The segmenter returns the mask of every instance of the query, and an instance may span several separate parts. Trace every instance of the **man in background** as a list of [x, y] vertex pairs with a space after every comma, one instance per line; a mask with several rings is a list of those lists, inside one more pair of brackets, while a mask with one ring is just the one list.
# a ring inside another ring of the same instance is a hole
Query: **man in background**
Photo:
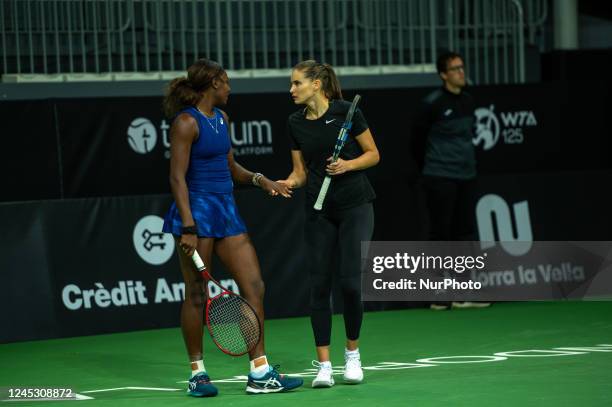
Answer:
[[[439, 56], [437, 62], [437, 71], [444, 85], [425, 96], [415, 121], [414, 138], [415, 157], [422, 170], [422, 182], [426, 197], [429, 225], [429, 239], [439, 241], [475, 240], [474, 210], [477, 172], [474, 146], [472, 142], [473, 134], [475, 104], [471, 95], [464, 90], [466, 83], [464, 60], [459, 53], [447, 52]], [[431, 303], [430, 308], [435, 309], [486, 307], [490, 303], [454, 302], [452, 303]]]

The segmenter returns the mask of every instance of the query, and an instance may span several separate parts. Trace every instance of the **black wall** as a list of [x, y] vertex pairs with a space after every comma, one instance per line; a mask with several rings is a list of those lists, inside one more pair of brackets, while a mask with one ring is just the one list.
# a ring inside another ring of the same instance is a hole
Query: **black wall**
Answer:
[[[2, 312], [0, 342], [111, 332], [178, 325], [179, 297], [164, 295], [163, 286], [181, 283], [176, 256], [154, 222], [146, 225], [151, 237], [143, 241], [141, 220], [149, 216], [162, 217], [171, 200], [168, 184], [168, 150], [160, 98], [101, 98], [0, 102], [0, 119], [3, 124], [0, 207], [0, 270], [7, 279], [0, 292]], [[517, 202], [528, 202], [533, 240], [610, 240], [612, 226], [611, 203], [607, 189], [612, 182], [611, 131], [607, 123], [610, 110], [610, 82], [552, 82], [543, 84], [471, 88], [478, 104], [479, 134], [490, 144], [477, 146], [480, 176], [479, 197], [493, 194], [502, 198], [510, 208]], [[425, 240], [427, 225], [423, 197], [410, 147], [412, 115], [421, 98], [432, 88], [363, 90], [361, 105], [382, 155], [380, 165], [367, 171], [379, 197], [375, 200], [376, 223], [374, 240]], [[299, 190], [291, 201], [270, 198], [256, 188], [247, 186], [236, 189], [237, 202], [258, 252], [267, 289], [266, 310], [268, 318], [306, 315], [308, 255], [302, 239], [303, 192]], [[248, 169], [262, 172], [273, 179], [285, 177], [290, 170], [289, 144], [284, 133], [286, 117], [295, 109], [285, 92], [260, 95], [234, 95], [226, 109], [235, 125], [234, 144], [237, 160]], [[121, 285], [140, 283], [147, 301], [123, 301]], [[158, 265], [149, 263], [138, 252], [152, 243], [148, 254], [168, 254], [168, 259]], [[146, 132], [146, 142], [139, 153], [128, 144], [128, 130], [137, 139]], [[75, 307], [80, 294], [73, 290], [90, 290], [90, 307]], [[367, 309], [385, 309], [418, 304], [367, 303]], [[212, 264], [217, 277], [227, 279], [220, 264]], [[117, 301], [110, 304], [104, 290], [110, 295], [114, 288]]]

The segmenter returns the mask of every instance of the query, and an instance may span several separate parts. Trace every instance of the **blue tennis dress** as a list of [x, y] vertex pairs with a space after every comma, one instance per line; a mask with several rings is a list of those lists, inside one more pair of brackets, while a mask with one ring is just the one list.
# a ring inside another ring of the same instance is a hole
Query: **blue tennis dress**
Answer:
[[[246, 233], [246, 227], [238, 212], [233, 194], [233, 185], [227, 157], [231, 147], [227, 124], [224, 119], [222, 114], [218, 109], [214, 108], [214, 118], [208, 118], [192, 106], [179, 112], [189, 114], [198, 122], [199, 136], [191, 147], [190, 162], [186, 176], [186, 180], [192, 214], [197, 226], [198, 236], [218, 238]], [[181, 236], [182, 221], [175, 202], [173, 202], [164, 219], [163, 232]]]

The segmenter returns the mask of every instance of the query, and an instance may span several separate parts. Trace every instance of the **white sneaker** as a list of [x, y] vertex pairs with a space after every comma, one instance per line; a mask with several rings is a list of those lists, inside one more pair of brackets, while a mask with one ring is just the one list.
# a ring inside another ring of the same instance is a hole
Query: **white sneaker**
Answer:
[[434, 303], [430, 304], [430, 309], [438, 311], [439, 310], [445, 310], [449, 309], [449, 305], [448, 305], [444, 303]]
[[355, 355], [349, 355], [345, 354], [345, 365], [343, 377], [345, 383], [352, 384], [357, 384], [362, 382], [363, 378], [363, 371], [361, 367], [360, 355], [358, 353]]
[[317, 361], [312, 361], [312, 365], [318, 368], [317, 376], [313, 379], [312, 384], [312, 388], [327, 388], [331, 387], [335, 384], [333, 376], [333, 371], [331, 363], [323, 364]]

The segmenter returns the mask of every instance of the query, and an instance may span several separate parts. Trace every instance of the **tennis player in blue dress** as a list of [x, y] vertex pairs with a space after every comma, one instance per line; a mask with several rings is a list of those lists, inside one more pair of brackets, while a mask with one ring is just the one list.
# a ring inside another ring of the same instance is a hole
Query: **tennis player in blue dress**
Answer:
[[[170, 131], [171, 150], [170, 167], [170, 183], [174, 201], [165, 217], [163, 232], [174, 234], [177, 245], [181, 269], [185, 284], [185, 297], [181, 311], [181, 327], [191, 365], [192, 374], [188, 384], [188, 393], [193, 396], [215, 396], [218, 390], [211, 382], [203, 361], [202, 333], [205, 298], [203, 279], [192, 264], [191, 256], [196, 248], [208, 267], [214, 251], [237, 283], [241, 294], [255, 309], [263, 326], [264, 316], [263, 301], [264, 287], [256, 254], [236, 206], [233, 195], [233, 183], [252, 183], [274, 196], [290, 197], [291, 191], [287, 186], [270, 180], [261, 174], [250, 172], [234, 161], [228, 129], [229, 121], [227, 114], [215, 106], [225, 106], [230, 92], [229, 79], [223, 67], [215, 61], [201, 58], [188, 68], [187, 76], [174, 79], [169, 84], [164, 103], [166, 116], [174, 118]], [[281, 374], [269, 365], [265, 352], [262, 326], [262, 338], [250, 353], [250, 370], [246, 389], [247, 393], [270, 393], [290, 390], [302, 385], [303, 380]]]

